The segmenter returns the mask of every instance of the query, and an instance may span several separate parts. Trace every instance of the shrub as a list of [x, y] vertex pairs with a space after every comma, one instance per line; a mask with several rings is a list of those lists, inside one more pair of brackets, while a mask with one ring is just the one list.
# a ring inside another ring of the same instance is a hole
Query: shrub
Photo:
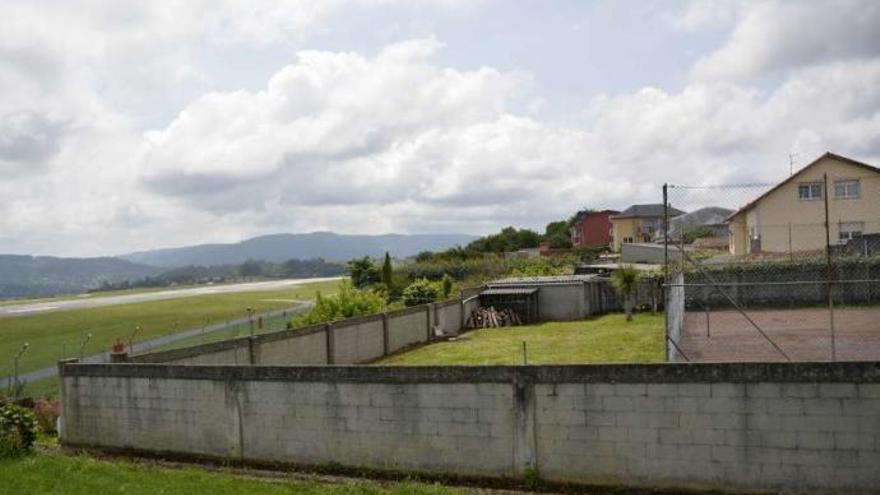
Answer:
[[437, 284], [426, 279], [422, 278], [414, 282], [405, 288], [402, 295], [402, 299], [405, 305], [409, 307], [432, 302], [438, 299], [441, 293], [441, 289]]
[[363, 288], [380, 281], [382, 274], [380, 268], [376, 266], [372, 259], [365, 256], [366, 257], [350, 260], [348, 263], [348, 270], [352, 282], [356, 288]]
[[43, 399], [39, 399], [35, 402], [34, 411], [37, 423], [43, 433], [53, 435], [57, 433], [56, 429], [56, 425], [59, 414], [59, 402]]
[[295, 316], [292, 321], [294, 327], [299, 327], [328, 322], [377, 313], [383, 310], [385, 306], [385, 296], [377, 291], [356, 289], [351, 283], [342, 283], [339, 292], [331, 296], [324, 297], [319, 293], [316, 299], [315, 305], [309, 312]]
[[624, 308], [627, 322], [632, 321], [632, 314], [633, 300], [639, 285], [641, 278], [641, 272], [631, 265], [621, 265], [618, 269], [612, 272], [611, 277], [611, 281], [613, 286], [624, 299]]
[[26, 408], [16, 405], [10, 402], [0, 405], [0, 458], [22, 455], [30, 452], [36, 439], [36, 423], [34, 413]]

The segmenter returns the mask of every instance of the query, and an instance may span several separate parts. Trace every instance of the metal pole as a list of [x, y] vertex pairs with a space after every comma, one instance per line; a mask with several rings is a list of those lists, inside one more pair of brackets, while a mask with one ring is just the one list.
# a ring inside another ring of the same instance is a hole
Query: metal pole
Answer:
[[668, 259], [668, 185], [664, 182], [662, 191], [663, 195], [663, 227], [664, 235], [663, 233], [664, 243], [664, 280], [667, 285], [669, 282]]
[[[669, 321], [668, 306], [669, 300], [667, 287], [670, 282], [669, 271], [668, 248], [668, 184], [664, 183], [662, 188], [663, 202], [663, 230], [664, 262], [664, 283], [662, 289], [662, 293], [664, 308], [664, 334], [667, 341], [671, 340], [669, 336]], [[667, 362], [669, 359], [669, 353], [667, 350], [666, 354]]]
[[248, 314], [249, 332], [250, 336], [254, 336], [254, 327], [253, 316], [254, 310], [252, 307], [248, 307], [247, 310]]
[[136, 325], [134, 330], [130, 336], [129, 341], [129, 352], [133, 354], [134, 353], [133, 344], [135, 336], [139, 333], [141, 329], [140, 325]]
[[711, 338], [710, 327], [710, 311], [708, 306], [705, 306], [706, 324], [706, 333], [707, 339]]
[[85, 347], [91, 339], [93, 334], [89, 333], [88, 333], [82, 342], [80, 346], [79, 353], [79, 358], [81, 362], [84, 358], [84, 351]]
[[526, 341], [522, 341], [522, 349], [523, 361], [523, 365], [527, 365], [528, 364], [527, 355], [527, 345]]
[[19, 379], [18, 375], [19, 365], [19, 360], [21, 355], [28, 349], [29, 345], [26, 341], [22, 347], [17, 353], [14, 359], [14, 369], [13, 373], [14, 379], [14, 385], [10, 390], [13, 396], [17, 396], [17, 393], [19, 385]]
[[10, 391], [14, 397], [15, 396], [18, 395], [18, 361], [27, 349], [29, 345], [26, 341], [24, 344], [15, 355], [13, 362], [12, 374], [15, 378], [13, 383], [13, 387], [10, 387]]
[[826, 268], [827, 294], [829, 309], [830, 337], [831, 337], [831, 360], [836, 362], [836, 351], [833, 296], [833, 274], [831, 254], [830, 228], [829, 213], [829, 202], [828, 198], [829, 194], [827, 172], [823, 176], [823, 189], [825, 221], [826, 245]]

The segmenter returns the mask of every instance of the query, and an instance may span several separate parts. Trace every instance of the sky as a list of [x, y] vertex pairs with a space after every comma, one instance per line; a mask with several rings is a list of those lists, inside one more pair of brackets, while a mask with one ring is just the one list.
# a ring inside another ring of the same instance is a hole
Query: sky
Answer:
[[489, 233], [507, 225], [539, 229], [584, 207], [622, 209], [633, 203], [660, 202], [662, 183], [693, 185], [775, 182], [788, 176], [790, 154], [797, 168], [828, 151], [880, 165], [880, 2], [848, 0], [781, 1], [327, 0], [232, 1], [4, 0], [0, 23], [0, 253], [93, 256], [210, 242], [232, 242], [262, 234], [327, 230], [343, 233]]

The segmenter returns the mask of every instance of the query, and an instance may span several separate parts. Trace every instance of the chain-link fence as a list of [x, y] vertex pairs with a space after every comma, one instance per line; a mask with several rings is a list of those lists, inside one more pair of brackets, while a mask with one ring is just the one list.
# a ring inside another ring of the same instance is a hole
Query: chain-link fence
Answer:
[[672, 361], [783, 361], [880, 360], [880, 174], [867, 170], [861, 175], [816, 174], [810, 179], [795, 177], [780, 184], [747, 184], [712, 186], [664, 185], [664, 224], [657, 241], [664, 245], [666, 264], [668, 354]]

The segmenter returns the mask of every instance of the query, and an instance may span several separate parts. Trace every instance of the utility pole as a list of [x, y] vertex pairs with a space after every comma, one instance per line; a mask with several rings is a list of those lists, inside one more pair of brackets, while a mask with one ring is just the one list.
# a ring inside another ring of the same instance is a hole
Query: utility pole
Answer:
[[832, 252], [830, 232], [828, 179], [827, 174], [823, 174], [823, 189], [825, 220], [826, 248], [826, 272], [827, 292], [829, 311], [831, 346], [831, 360], [835, 362], [836, 358], [835, 325], [834, 316], [833, 289], [833, 279]]

